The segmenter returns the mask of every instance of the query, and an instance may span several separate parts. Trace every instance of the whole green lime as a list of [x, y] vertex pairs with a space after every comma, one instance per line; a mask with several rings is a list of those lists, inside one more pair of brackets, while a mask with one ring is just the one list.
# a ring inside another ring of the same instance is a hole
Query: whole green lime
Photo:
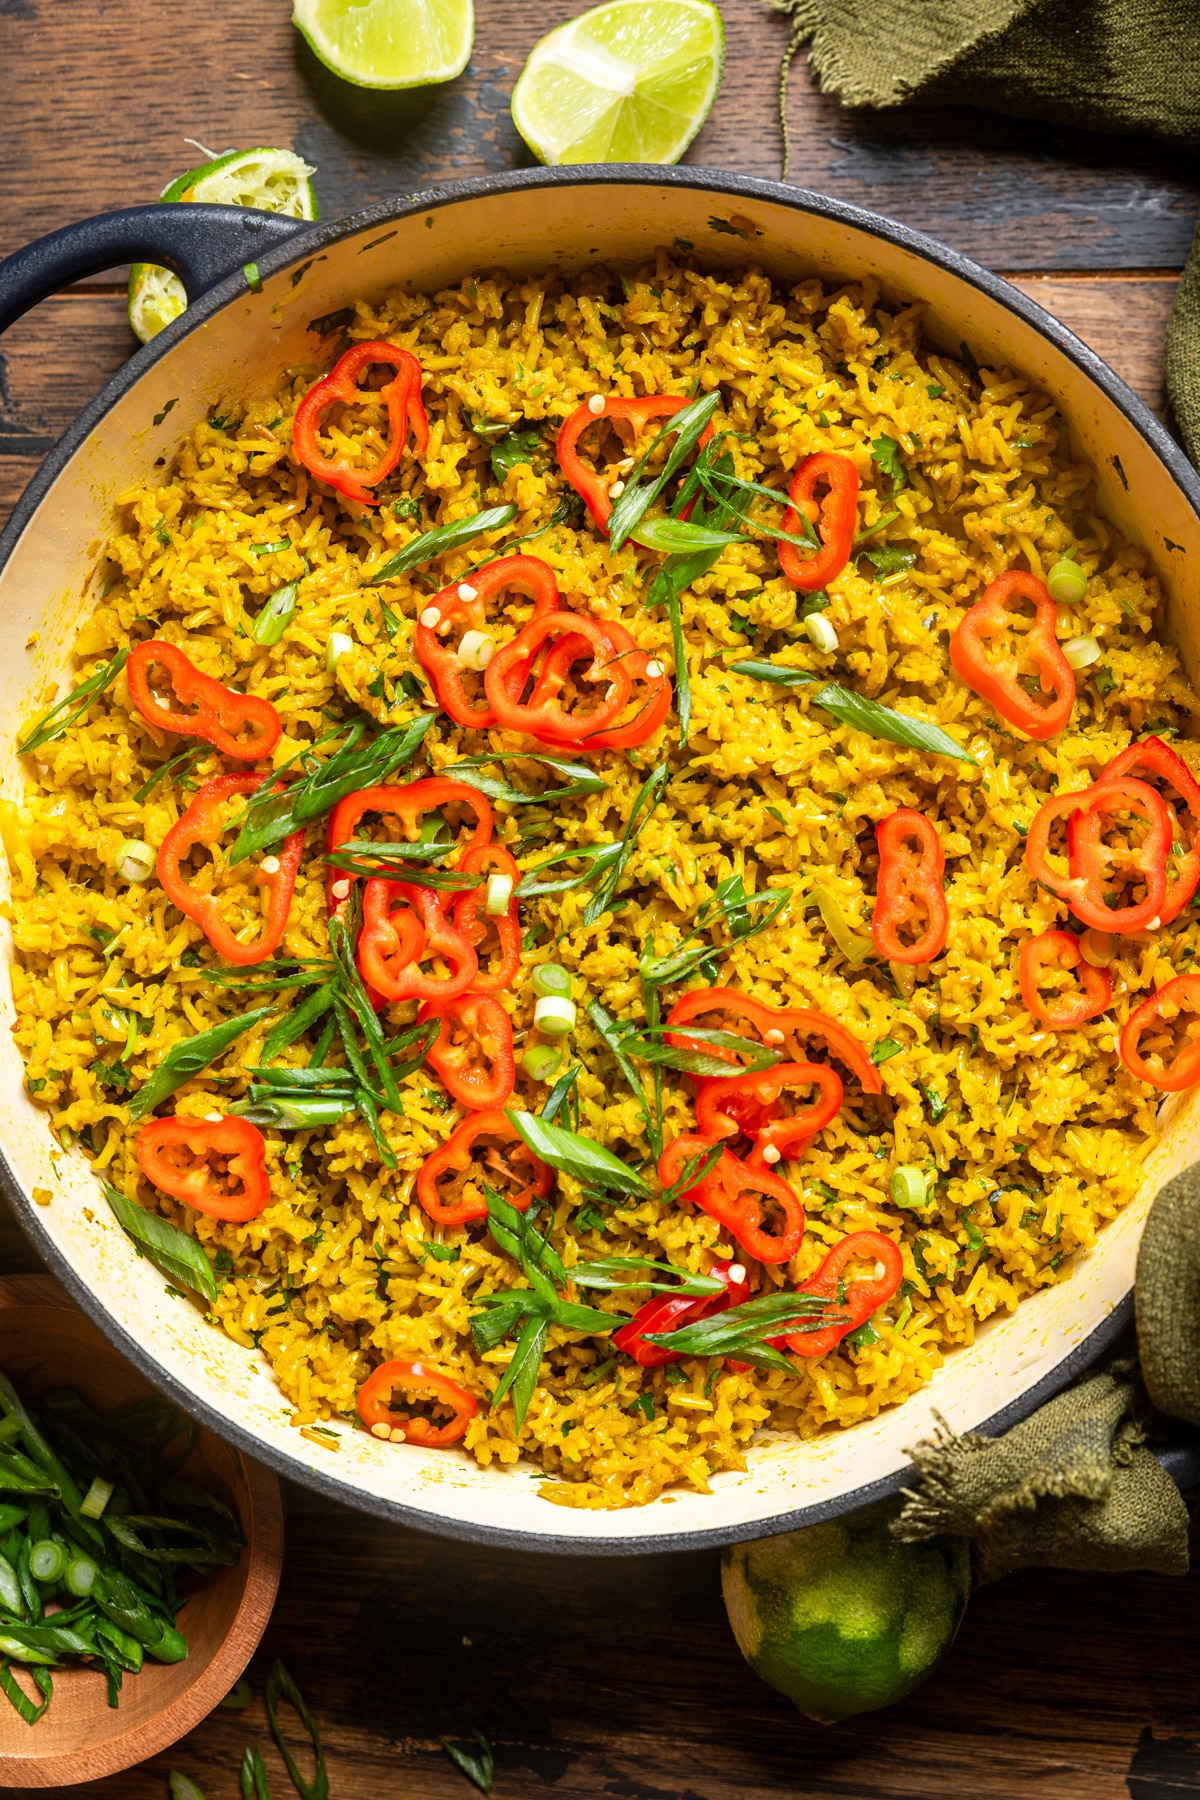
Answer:
[[971, 1588], [969, 1553], [961, 1539], [938, 1537], [918, 1543], [899, 1542], [887, 1529], [898, 1508], [889, 1501], [862, 1512], [781, 1536], [728, 1548], [723, 1557], [722, 1584], [730, 1624], [743, 1655], [760, 1677], [789, 1697], [802, 1712], [821, 1722], [830, 1723], [901, 1700], [928, 1677], [951, 1645], [966, 1608]]

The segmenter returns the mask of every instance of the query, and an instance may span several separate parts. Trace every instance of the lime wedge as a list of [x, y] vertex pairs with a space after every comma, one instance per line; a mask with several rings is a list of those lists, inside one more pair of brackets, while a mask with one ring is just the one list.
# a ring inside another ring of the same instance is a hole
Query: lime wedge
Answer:
[[463, 72], [473, 45], [474, 21], [472, 0], [294, 0], [293, 21], [319, 59], [341, 79], [365, 88], [400, 89], [448, 81]]
[[[162, 191], [162, 202], [197, 202], [233, 205], [280, 213], [298, 219], [315, 220], [319, 213], [310, 178], [314, 170], [292, 151], [266, 148], [227, 152], [179, 176]], [[145, 344], [186, 309], [186, 292], [180, 279], [167, 269], [151, 264], [135, 264], [131, 269], [128, 293], [128, 316], [136, 336]]]
[[588, 162], [672, 163], [678, 161], [708, 116], [720, 83], [724, 57], [724, 31], [720, 13], [710, 0], [610, 0], [552, 31], [535, 46], [515, 87], [511, 100], [514, 125], [537, 158], [545, 164]]

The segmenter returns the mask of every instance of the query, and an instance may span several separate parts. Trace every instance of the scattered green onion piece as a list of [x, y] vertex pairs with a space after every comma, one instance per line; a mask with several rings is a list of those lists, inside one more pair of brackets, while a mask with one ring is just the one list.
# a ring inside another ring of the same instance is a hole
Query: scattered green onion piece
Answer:
[[828, 888], [818, 885], [811, 890], [811, 896], [818, 906], [823, 922], [848, 962], [856, 966], [877, 954], [873, 939], [869, 936], [855, 932], [843, 911], [839, 898]]
[[1067, 640], [1062, 646], [1064, 656], [1073, 670], [1081, 670], [1097, 662], [1102, 654], [1101, 648], [1093, 635], [1082, 635]]
[[122, 842], [114, 857], [114, 866], [117, 874], [124, 880], [132, 882], [143, 882], [153, 873], [156, 863], [156, 854], [144, 841], [130, 838]]
[[326, 668], [328, 673], [335, 674], [340, 658], [354, 648], [353, 639], [345, 632], [333, 631], [329, 637], [326, 650]]
[[510, 905], [514, 883], [513, 876], [506, 874], [492, 874], [488, 879], [486, 888], [485, 911], [486, 916], [496, 918], [504, 916]]
[[815, 613], [804, 619], [804, 628], [810, 640], [819, 652], [829, 654], [835, 652], [840, 645], [836, 631], [830, 622], [819, 613]]
[[1079, 942], [1079, 951], [1085, 962], [1094, 967], [1100, 968], [1107, 967], [1113, 960], [1116, 953], [1117, 940], [1114, 934], [1090, 928], [1081, 935]]
[[36, 1542], [30, 1547], [29, 1558], [30, 1571], [37, 1581], [47, 1583], [58, 1583], [66, 1568], [68, 1559], [65, 1547], [54, 1539], [46, 1538]]
[[1046, 585], [1052, 599], [1057, 603], [1072, 606], [1077, 605], [1084, 599], [1087, 589], [1087, 577], [1074, 560], [1063, 558], [1055, 563], [1049, 572]]
[[533, 1080], [543, 1082], [552, 1079], [562, 1064], [560, 1051], [546, 1044], [532, 1046], [525, 1051], [521, 1059], [521, 1068]]
[[93, 1519], [100, 1519], [114, 1490], [114, 1484], [96, 1476], [81, 1504], [80, 1510], [83, 1516]]
[[77, 1555], [68, 1562], [64, 1576], [64, 1584], [69, 1592], [77, 1598], [87, 1598], [91, 1593], [99, 1572], [98, 1566], [89, 1556]]
[[548, 1036], [557, 1037], [566, 1035], [575, 1027], [577, 1015], [574, 1002], [557, 995], [547, 995], [538, 999], [535, 1006], [534, 1021], [535, 1027]]
[[295, 612], [299, 582], [293, 581], [275, 591], [253, 620], [251, 627], [251, 635], [256, 642], [265, 647], [273, 646], [280, 641]]
[[913, 1165], [900, 1165], [892, 1174], [890, 1185], [891, 1198], [896, 1205], [918, 1210], [924, 1206], [927, 1195], [927, 1184], [923, 1172]]
[[476, 630], [470, 630], [463, 634], [457, 653], [458, 660], [462, 666], [472, 671], [481, 673], [486, 670], [495, 652], [496, 646], [494, 639], [487, 633]]
[[532, 982], [535, 994], [542, 996], [555, 996], [570, 998], [573, 992], [572, 978], [566, 969], [558, 964], [549, 962], [540, 965], [533, 971]]

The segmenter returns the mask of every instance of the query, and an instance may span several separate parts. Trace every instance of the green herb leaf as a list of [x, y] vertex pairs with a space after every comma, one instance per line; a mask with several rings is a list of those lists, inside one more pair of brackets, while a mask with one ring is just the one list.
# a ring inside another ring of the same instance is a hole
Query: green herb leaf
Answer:
[[708, 1146], [706, 1150], [687, 1160], [677, 1180], [661, 1192], [659, 1198], [661, 1206], [675, 1205], [682, 1196], [705, 1181], [721, 1160], [726, 1147], [722, 1140]]
[[646, 1340], [681, 1354], [699, 1356], [728, 1355], [795, 1373], [794, 1367], [783, 1355], [765, 1345], [767, 1339], [801, 1330], [816, 1330], [844, 1322], [844, 1312], [829, 1310], [829, 1303], [820, 1297], [793, 1292], [767, 1294], [667, 1333], [646, 1333]]
[[[705, 1078], [721, 1078], [730, 1076], [731, 1066], [727, 1060], [697, 1051], [678, 1048], [661, 1040], [664, 1033], [673, 1028], [660, 1026], [657, 1031], [633, 1034], [626, 1038], [624, 1047], [629, 1055], [650, 1063]], [[768, 1068], [782, 1060], [780, 1053], [766, 1045], [731, 1032], [688, 1026], [686, 1033], [688, 1039], [735, 1051], [745, 1059], [737, 1073], [750, 1073]]]
[[141, 1207], [105, 1181], [103, 1191], [118, 1222], [148, 1258], [172, 1280], [192, 1289], [211, 1302], [219, 1297], [221, 1286], [210, 1260], [196, 1240], [167, 1220]]
[[438, 1740], [453, 1763], [483, 1794], [490, 1794], [494, 1775], [494, 1758], [488, 1739], [478, 1728], [472, 1727], [472, 1734], [479, 1748], [478, 1756], [440, 1736]]
[[334, 982], [326, 982], [306, 998], [299, 1007], [292, 1008], [273, 1026], [264, 1041], [259, 1060], [265, 1064], [270, 1062], [286, 1048], [309, 1030], [312, 1025], [330, 1009], [335, 986]]
[[872, 459], [880, 470], [892, 479], [894, 491], [898, 491], [908, 485], [908, 476], [900, 457], [900, 447], [896, 440], [886, 435], [882, 435], [871, 442], [871, 451]]
[[368, 587], [381, 584], [426, 563], [447, 552], [465, 545], [484, 533], [498, 530], [511, 523], [517, 512], [515, 505], [507, 504], [483, 510], [466, 518], [430, 530], [413, 539], [408, 545], [385, 562], [363, 585]]
[[510, 430], [494, 444], [490, 454], [490, 461], [493, 474], [498, 483], [502, 483], [512, 469], [522, 465], [532, 466], [534, 456], [542, 443], [542, 432], [540, 427], [534, 426], [523, 431]]
[[158, 767], [133, 796], [134, 803], [139, 805], [145, 802], [158, 784], [165, 779], [172, 778], [177, 772], [191, 767], [206, 756], [212, 754], [211, 748], [206, 742], [196, 745], [191, 745]]
[[[725, 1293], [725, 1285], [718, 1277], [698, 1275], [672, 1264], [641, 1257], [612, 1257], [577, 1263], [568, 1272], [569, 1278], [577, 1287], [607, 1291], [648, 1291], [711, 1297]], [[630, 1272], [641, 1275], [641, 1271], [661, 1271], [678, 1278], [669, 1282], [658, 1281], [652, 1275], [631, 1281], [621, 1278]]]
[[729, 664], [731, 672], [783, 686], [798, 686], [816, 683], [821, 678], [806, 671], [766, 661], [750, 659]]
[[[813, 703], [832, 713], [839, 722], [870, 735], [902, 746], [975, 764], [978, 760], [935, 724], [897, 711], [834, 683], [826, 683], [810, 697]], [[795, 670], [781, 669], [779, 665], [756, 663], [731, 664], [734, 672], [790, 685], [815, 679]]]
[[[461, 781], [483, 793], [490, 799], [515, 804], [540, 804], [602, 791], [610, 785], [608, 777], [587, 766], [548, 756], [523, 753], [509, 755], [497, 754], [469, 758], [441, 770], [443, 776]], [[503, 778], [481, 773], [488, 765], [516, 762], [532, 762], [546, 767], [563, 779], [566, 785], [537, 793], [518, 788]]]
[[886, 577], [911, 568], [916, 563], [916, 552], [912, 550], [905, 550], [893, 545], [887, 545], [876, 551], [867, 551], [866, 555], [880, 577]]
[[613, 1055], [636, 1101], [646, 1126], [650, 1126], [650, 1109], [639, 1078], [626, 1050], [626, 1041], [635, 1029], [629, 1022], [615, 1020], [596, 999], [588, 1003], [588, 1013], [606, 1045]]
[[[657, 957], [649, 945], [639, 964], [642, 982], [657, 987], [677, 984], [697, 969], [714, 962], [722, 953], [722, 947], [702, 944], [689, 949], [692, 940], [718, 922], [723, 923], [732, 943], [745, 941], [769, 927], [791, 902], [791, 889], [769, 889], [759, 894], [747, 896], [741, 877], [735, 874], [721, 881], [710, 898], [699, 910], [692, 928], [679, 946], [665, 957]], [[752, 915], [753, 908], [766, 908], [756, 920]]]
[[545, 1344], [549, 1330], [549, 1319], [531, 1312], [523, 1325], [513, 1356], [492, 1395], [491, 1410], [495, 1410], [511, 1389], [513, 1390], [514, 1421], [518, 1433], [522, 1428], [535, 1389]]
[[240, 1774], [240, 1781], [242, 1800], [271, 1800], [267, 1773], [261, 1752], [257, 1746], [249, 1746], [244, 1751]]
[[[720, 403], [720, 392], [715, 390], [669, 416], [630, 475], [609, 519], [610, 550], [616, 553], [682, 465], [700, 438]], [[648, 486], [642, 483], [641, 474], [660, 443], [669, 435], [675, 436], [675, 442], [661, 472]]]
[[[570, 890], [595, 880], [612, 868], [620, 857], [623, 847], [621, 840], [606, 844], [568, 847], [539, 862], [524, 872], [514, 891], [517, 898], [535, 899], [543, 895]], [[534, 879], [542, 870], [570, 860], [586, 860], [589, 865], [580, 873], [543, 882]]]
[[506, 1115], [528, 1147], [544, 1162], [587, 1185], [642, 1198], [652, 1198], [652, 1191], [644, 1179], [606, 1149], [578, 1133], [561, 1128], [527, 1112], [508, 1110]]
[[877, 1066], [897, 1055], [903, 1053], [904, 1046], [890, 1037], [884, 1037], [875, 1043], [871, 1052], [871, 1060]]
[[269, 598], [251, 624], [251, 634], [255, 641], [263, 646], [275, 646], [281, 639], [294, 614], [298, 595], [299, 581], [295, 580], [276, 590]]
[[670, 766], [664, 763], [649, 774], [634, 800], [618, 855], [602, 877], [597, 891], [589, 901], [583, 915], [583, 925], [590, 925], [608, 909], [638, 837], [656, 808], [671, 775]]
[[63, 736], [88, 709], [95, 698], [111, 686], [125, 666], [129, 653], [128, 648], [122, 648], [98, 671], [74, 689], [51, 709], [18, 746], [18, 755], [32, 753]]
[[148, 1080], [135, 1094], [130, 1104], [130, 1120], [137, 1123], [188, 1080], [202, 1073], [240, 1036], [269, 1014], [271, 1006], [263, 1006], [173, 1045]]

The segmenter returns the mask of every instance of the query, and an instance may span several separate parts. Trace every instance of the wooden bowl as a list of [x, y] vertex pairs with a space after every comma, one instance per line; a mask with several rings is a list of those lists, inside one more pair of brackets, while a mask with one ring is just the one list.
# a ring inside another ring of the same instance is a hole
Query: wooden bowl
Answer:
[[[136, 1764], [175, 1743], [198, 1724], [232, 1688], [256, 1649], [269, 1619], [279, 1583], [283, 1548], [283, 1509], [276, 1477], [207, 1431], [200, 1430], [182, 1474], [219, 1494], [239, 1518], [248, 1543], [237, 1566], [216, 1570], [187, 1603], [177, 1622], [190, 1647], [186, 1660], [169, 1666], [147, 1661], [139, 1675], [125, 1675], [119, 1708], [107, 1706], [104, 1675], [80, 1668], [55, 1671], [53, 1700], [44, 1716], [31, 1728], [0, 1695], [0, 1789], [60, 1787], [98, 1779]], [[50, 1276], [0, 1278], [0, 1365], [25, 1396], [60, 1385], [72, 1385], [99, 1410], [106, 1412], [156, 1391], [113, 1348]]]

